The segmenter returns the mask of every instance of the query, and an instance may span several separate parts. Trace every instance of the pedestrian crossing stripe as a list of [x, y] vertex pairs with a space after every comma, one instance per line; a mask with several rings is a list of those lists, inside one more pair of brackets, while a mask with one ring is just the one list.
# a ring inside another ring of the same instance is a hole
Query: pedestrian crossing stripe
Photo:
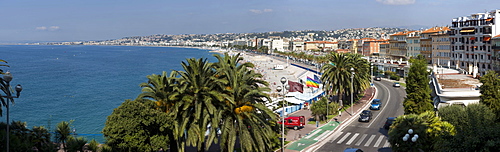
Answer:
[[331, 142], [335, 142], [335, 140], [337, 144], [349, 145], [353, 145], [353, 142], [355, 146], [374, 147], [380, 147], [378, 148], [386, 147], [390, 147], [390, 143], [388, 142], [388, 138], [384, 135], [369, 134], [365, 134], [346, 132], [340, 132], [340, 137], [342, 138], [337, 138], [330, 141]]

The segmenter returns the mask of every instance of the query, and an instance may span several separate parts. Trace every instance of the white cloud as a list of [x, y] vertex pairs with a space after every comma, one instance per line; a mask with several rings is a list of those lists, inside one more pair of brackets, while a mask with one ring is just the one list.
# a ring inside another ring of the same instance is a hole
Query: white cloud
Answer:
[[34, 29], [39, 30], [43, 30], [41, 31], [46, 30], [47, 30], [47, 27], [43, 26], [41, 27], [37, 27]]
[[41, 31], [55, 31], [60, 29], [60, 27], [58, 26], [51, 26], [49, 27], [43, 26], [39, 27], [37, 27], [34, 29]]
[[375, 0], [378, 2], [388, 5], [405, 5], [414, 4], [416, 0]]
[[274, 11], [271, 9], [265, 9], [261, 10], [253, 9], [248, 10], [253, 13], [258, 14], [270, 12]]
[[51, 26], [50, 28], [49, 26], [49, 31], [55, 31], [59, 29], [61, 27], [57, 26]]
[[270, 9], [264, 9], [263, 12], [272, 12], [274, 10]]

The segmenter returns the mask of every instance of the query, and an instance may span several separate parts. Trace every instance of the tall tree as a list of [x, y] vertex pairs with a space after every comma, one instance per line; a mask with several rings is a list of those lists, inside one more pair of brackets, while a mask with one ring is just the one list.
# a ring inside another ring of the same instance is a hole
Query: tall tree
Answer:
[[71, 130], [70, 125], [73, 121], [71, 120], [70, 122], [64, 121], [58, 123], [55, 131], [55, 138], [58, 143], [62, 143], [63, 148], [66, 152], [67, 151], [66, 147], [66, 143], [71, 133]]
[[348, 54], [349, 59], [352, 64], [357, 66], [353, 67], [354, 73], [354, 78], [353, 83], [354, 83], [353, 87], [354, 94], [357, 94], [365, 90], [369, 87], [370, 87], [370, 63], [365, 59], [363, 59], [361, 54]]
[[406, 79], [406, 85], [407, 83], [406, 90], [407, 95], [403, 103], [405, 114], [419, 114], [433, 109], [431, 97], [431, 91], [428, 83], [429, 81], [429, 74], [430, 74], [427, 70], [427, 63], [425, 59], [421, 54], [415, 58], [410, 59], [411, 66], [408, 75]]
[[480, 99], [480, 103], [482, 103], [491, 109], [496, 115], [496, 121], [500, 123], [500, 78], [496, 72], [491, 70], [484, 75], [484, 76], [480, 78], [480, 82], [483, 84], [480, 88], [480, 94], [481, 92]]
[[[3, 76], [0, 76], [0, 91], [1, 91], [6, 94], [7, 94], [7, 91], [10, 91], [7, 85], [3, 80]], [[7, 105], [7, 100], [2, 97], [0, 97], [0, 105], [1, 103], [0, 107], [3, 107]], [[9, 67], [9, 65], [5, 64], [0, 64], [0, 67], [5, 66], [5, 67]], [[2, 116], [3, 112], [3, 108], [0, 108], [0, 116]], [[4, 75], [5, 74], [1, 68], [0, 71], [0, 75]], [[0, 63], [7, 63], [7, 61], [3, 60], [0, 59]]]
[[171, 119], [165, 112], [158, 110], [153, 102], [140, 101], [144, 99], [135, 99], [137, 101], [127, 100], [121, 104], [118, 108], [114, 109], [111, 115], [109, 115], [106, 121], [105, 126], [102, 131], [107, 141], [107, 144], [112, 147], [116, 151], [153, 151], [159, 148], [168, 148], [164, 147], [170, 139], [167, 134], [169, 130]]
[[218, 87], [223, 95], [223, 99], [219, 105], [220, 113], [223, 119], [220, 126], [221, 136], [220, 144], [223, 151], [233, 152], [237, 138], [242, 151], [272, 151], [273, 145], [275, 141], [276, 133], [270, 123], [277, 119], [275, 115], [271, 110], [265, 106], [265, 99], [270, 101], [269, 97], [265, 92], [270, 90], [266, 81], [262, 80], [262, 75], [248, 69], [254, 67], [253, 63], [247, 62], [242, 63], [243, 59], [239, 55], [231, 56], [226, 53], [223, 57], [217, 54], [213, 55], [219, 60], [213, 65], [217, 72], [216, 74]]
[[[330, 94], [335, 94], [338, 96], [338, 100], [341, 101], [346, 95], [350, 95], [352, 90], [353, 94], [357, 94], [356, 92], [362, 91], [369, 87], [370, 78], [369, 69], [369, 64], [367, 60], [360, 57], [363, 57], [358, 54], [347, 54], [331, 53], [326, 56], [330, 63], [323, 66], [321, 70], [323, 73], [321, 80], [323, 84], [323, 89]], [[354, 72], [354, 78], [351, 82], [352, 72]], [[339, 102], [340, 106], [342, 107], [344, 103]], [[353, 70], [355, 71], [351, 71], [351, 67]]]
[[329, 93], [331, 95], [336, 94], [338, 97], [339, 103], [342, 108], [343, 104], [342, 99], [345, 91], [349, 91], [350, 89], [351, 77], [351, 73], [350, 68], [355, 66], [352, 63], [345, 54], [332, 53], [327, 55], [327, 57], [330, 63], [323, 66], [321, 70], [323, 74], [321, 77], [321, 82], [323, 83], [323, 87], [324, 91]]
[[[218, 128], [219, 123], [222, 119], [218, 113], [217, 108], [219, 102], [222, 98], [219, 90], [217, 90], [215, 83], [215, 71], [212, 67], [212, 63], [208, 62], [207, 59], [197, 59], [191, 58], [186, 61], [181, 63], [184, 71], [180, 71], [179, 91], [182, 97], [181, 104], [176, 104], [175, 107], [176, 118], [174, 125], [178, 129], [174, 131], [177, 137], [181, 136], [186, 130], [187, 134], [186, 141], [187, 146], [197, 147], [199, 151], [208, 150], [213, 141], [216, 137], [216, 128]], [[209, 132], [208, 136], [204, 136], [208, 128]]]
[[494, 112], [483, 104], [472, 104], [465, 107], [457, 105], [444, 107], [439, 109], [439, 114], [443, 121], [447, 121], [454, 125], [457, 133], [454, 135], [447, 135], [443, 136], [442, 140], [437, 141], [436, 151], [450, 152], [457, 151], [498, 151], [500, 148], [500, 139], [498, 138], [500, 135], [499, 128], [500, 130], [500, 124], [494, 120], [496, 119]]
[[[175, 118], [173, 117], [180, 116], [175, 113], [172, 113], [172, 109], [176, 103], [178, 103], [180, 99], [180, 94], [178, 84], [178, 74], [176, 71], [172, 71], [169, 76], [165, 71], [160, 75], [155, 74], [147, 76], [149, 82], [145, 83], [141, 83], [140, 85], [142, 88], [142, 93], [139, 95], [137, 101], [154, 102], [157, 108], [169, 115], [168, 117], [173, 118], [167, 120], [181, 119], [185, 118]], [[166, 133], [169, 137], [169, 147], [171, 151], [179, 151], [178, 146], [181, 144], [178, 142], [183, 142], [184, 134], [174, 134], [175, 130], [185, 130], [182, 128], [174, 128], [180, 126], [173, 126], [168, 128], [166, 128]], [[162, 122], [167, 124], [171, 124], [175, 122]], [[143, 99], [139, 101], [138, 99]]]
[[[391, 145], [392, 150], [396, 152], [410, 152], [431, 151], [435, 151], [436, 147], [435, 144], [442, 136], [453, 135], [456, 133], [454, 126], [449, 123], [445, 121], [441, 121], [433, 112], [428, 111], [423, 113], [419, 115], [413, 114], [399, 116], [391, 127], [389, 131], [389, 141]], [[404, 141], [403, 138], [407, 133], [408, 135], [407, 141]], [[414, 143], [412, 140], [417, 134], [418, 136]], [[410, 135], [409, 131], [411, 128], [413, 132]]]

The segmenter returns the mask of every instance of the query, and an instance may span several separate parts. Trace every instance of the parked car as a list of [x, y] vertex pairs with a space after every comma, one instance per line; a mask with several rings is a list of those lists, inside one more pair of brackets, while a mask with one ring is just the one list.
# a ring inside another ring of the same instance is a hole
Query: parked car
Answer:
[[376, 82], [377, 81], [381, 81], [381, 77], [380, 76], [376, 76], [378, 77], [375, 77]]
[[389, 129], [392, 124], [393, 124], [397, 117], [388, 117], [386, 120], [385, 125], [384, 123], [384, 128], [387, 129]]
[[370, 106], [370, 110], [380, 110], [380, 108], [382, 104], [381, 100], [379, 99], [373, 99]]
[[[294, 128], [292, 129], [297, 130], [301, 128], [304, 128], [305, 124], [305, 116], [290, 116], [286, 118], [285, 119], [285, 127], [290, 128]], [[278, 122], [281, 126], [282, 122], [282, 121], [278, 121]]]
[[358, 120], [360, 122], [369, 122], [372, 116], [372, 112], [369, 110], [363, 110], [361, 114], [360, 115], [360, 116]]
[[393, 85], [393, 87], [400, 87], [400, 83], [398, 82], [394, 82]]

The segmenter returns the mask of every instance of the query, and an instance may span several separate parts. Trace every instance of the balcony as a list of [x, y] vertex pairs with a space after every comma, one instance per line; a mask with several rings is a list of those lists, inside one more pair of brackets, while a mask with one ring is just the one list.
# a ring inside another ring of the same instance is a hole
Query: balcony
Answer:
[[500, 46], [494, 45], [492, 47], [493, 50], [500, 50]]

